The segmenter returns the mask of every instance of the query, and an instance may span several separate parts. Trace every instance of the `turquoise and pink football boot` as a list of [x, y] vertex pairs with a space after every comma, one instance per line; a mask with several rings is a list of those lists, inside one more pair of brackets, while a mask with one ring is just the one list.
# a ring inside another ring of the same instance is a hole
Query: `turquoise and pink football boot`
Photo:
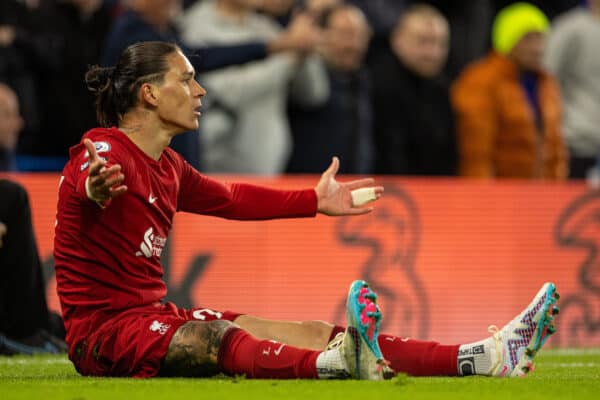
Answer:
[[346, 361], [348, 371], [354, 379], [374, 380], [389, 379], [395, 375], [384, 359], [378, 344], [378, 337], [382, 314], [376, 302], [377, 297], [365, 281], [357, 280], [351, 284], [347, 299], [347, 327], [339, 345], [340, 351]]

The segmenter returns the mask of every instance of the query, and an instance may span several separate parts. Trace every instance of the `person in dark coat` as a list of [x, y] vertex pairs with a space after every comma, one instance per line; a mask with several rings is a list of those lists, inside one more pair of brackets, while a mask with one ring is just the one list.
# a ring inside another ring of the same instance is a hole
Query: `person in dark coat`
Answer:
[[[69, 148], [78, 142], [82, 134], [97, 124], [93, 110], [93, 98], [88, 92], [83, 80], [76, 77], [82, 77], [88, 66], [99, 62], [105, 38], [112, 21], [111, 9], [104, 5], [103, 0], [47, 0], [41, 5], [37, 27], [39, 33], [45, 36], [54, 52], [55, 57], [40, 68], [37, 73], [37, 80], [42, 110], [42, 128], [35, 140], [22, 149], [25, 153], [40, 155], [48, 155], [67, 158]], [[54, 132], [47, 132], [48, 127], [55, 127]]]
[[293, 152], [287, 171], [291, 173], [319, 173], [323, 167], [328, 165], [333, 155], [339, 156], [342, 161], [340, 168], [340, 173], [371, 173], [373, 169], [372, 114], [370, 99], [370, 80], [363, 63], [371, 32], [365, 17], [358, 7], [347, 4], [340, 4], [326, 11], [322, 17], [328, 39], [323, 54], [326, 62], [330, 85], [330, 96], [326, 103], [318, 107], [312, 107], [293, 102], [288, 108], [294, 143]]
[[456, 175], [456, 142], [454, 130], [454, 117], [449, 98], [449, 87], [441, 75], [448, 53], [449, 33], [447, 21], [437, 9], [425, 4], [418, 4], [410, 7], [402, 14], [390, 38], [390, 43], [394, 56], [389, 56], [377, 63], [377, 68], [373, 71], [374, 99], [374, 126], [376, 150], [376, 173], [385, 174], [414, 175]]
[[[101, 0], [42, 0], [34, 7], [33, 3], [23, 4], [15, 0], [9, 0], [0, 6], [0, 78], [14, 88], [20, 100], [25, 124], [19, 143], [18, 154], [57, 161], [55, 169], [60, 170], [67, 159], [69, 147], [76, 143], [83, 132], [96, 124], [93, 108], [93, 98], [88, 94], [83, 80], [75, 78], [83, 75], [88, 65], [98, 63], [104, 40], [112, 19], [112, 9]], [[39, 169], [31, 164], [34, 170]]]

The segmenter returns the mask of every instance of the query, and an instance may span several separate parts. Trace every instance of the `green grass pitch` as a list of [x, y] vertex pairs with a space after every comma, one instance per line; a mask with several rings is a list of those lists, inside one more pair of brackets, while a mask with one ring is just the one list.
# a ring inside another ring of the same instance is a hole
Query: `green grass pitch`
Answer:
[[71, 400], [106, 399], [148, 400], [159, 399], [216, 399], [220, 400], [239, 399], [300, 399], [305, 400], [338, 399], [346, 400], [353, 399], [367, 400], [386, 399], [498, 399], [542, 399], [546, 400], [571, 399], [600, 399], [600, 349], [574, 350], [550, 349], [541, 351], [536, 360], [536, 371], [525, 378], [504, 379], [479, 377], [457, 378], [416, 378], [401, 376], [385, 382], [341, 381], [285, 381], [220, 378], [200, 379], [165, 379], [159, 378], [143, 380], [122, 378], [88, 378], [79, 376], [65, 356], [9, 357], [0, 357], [0, 398], [6, 400], [17, 399], [42, 400], [67, 399]]

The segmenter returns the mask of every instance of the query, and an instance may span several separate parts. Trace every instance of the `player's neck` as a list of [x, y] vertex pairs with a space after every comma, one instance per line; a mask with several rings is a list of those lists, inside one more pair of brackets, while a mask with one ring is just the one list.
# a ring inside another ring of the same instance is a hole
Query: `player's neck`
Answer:
[[158, 128], [151, 122], [151, 118], [139, 117], [130, 115], [124, 117], [119, 126], [119, 130], [126, 134], [131, 141], [135, 144], [147, 155], [151, 158], [158, 161], [164, 150], [170, 143], [171, 135], [165, 130]]

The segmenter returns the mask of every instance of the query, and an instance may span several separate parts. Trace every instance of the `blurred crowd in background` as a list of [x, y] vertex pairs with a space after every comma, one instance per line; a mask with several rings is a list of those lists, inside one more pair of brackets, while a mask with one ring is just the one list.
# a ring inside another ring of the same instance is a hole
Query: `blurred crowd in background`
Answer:
[[485, 0], [344, 0], [1, 0], [0, 5], [0, 170], [61, 171], [71, 146], [78, 143], [83, 133], [96, 126], [92, 94], [85, 88], [84, 75], [90, 65], [115, 65], [122, 50], [136, 41], [163, 40], [178, 43], [196, 68], [198, 80], [207, 90], [198, 132], [184, 133], [171, 144], [202, 172], [274, 175], [285, 173], [314, 173], [324, 171], [334, 154], [341, 159], [341, 173], [419, 176], [459, 176], [558, 180], [586, 177], [597, 168], [600, 143], [600, 0], [568, 0], [521, 2]]

